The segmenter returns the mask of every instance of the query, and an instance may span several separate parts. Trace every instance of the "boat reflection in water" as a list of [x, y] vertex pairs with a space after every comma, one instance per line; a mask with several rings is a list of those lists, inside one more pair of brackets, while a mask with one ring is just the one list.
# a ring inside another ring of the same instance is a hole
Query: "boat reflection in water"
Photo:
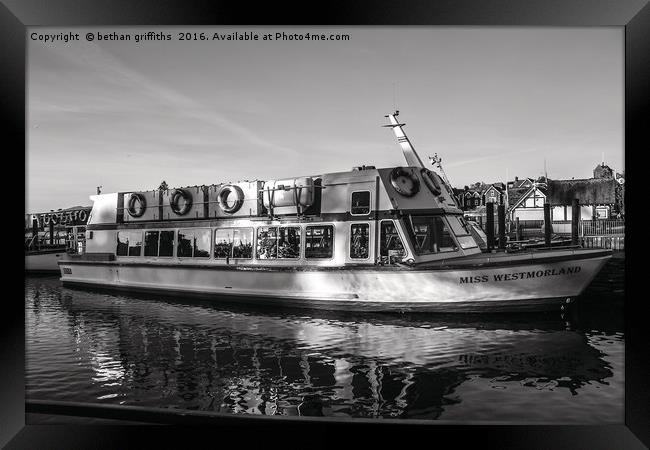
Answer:
[[393, 315], [266, 309], [158, 299], [154, 297], [117, 295], [62, 288], [56, 278], [27, 278], [27, 398], [175, 408], [249, 414], [437, 419], [459, 421], [493, 421], [563, 423], [623, 423], [623, 346], [622, 321], [613, 322], [615, 315], [606, 313], [606, 320], [592, 315], [588, 332], [560, 318], [559, 314], [482, 316], [466, 315]]

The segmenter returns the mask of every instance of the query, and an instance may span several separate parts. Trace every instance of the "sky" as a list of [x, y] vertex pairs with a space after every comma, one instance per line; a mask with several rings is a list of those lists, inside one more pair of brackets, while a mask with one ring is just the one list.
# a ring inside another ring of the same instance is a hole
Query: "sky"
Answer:
[[[275, 27], [32, 27], [28, 28], [26, 188], [26, 213], [91, 204], [98, 185], [103, 193], [156, 189], [163, 179], [172, 187], [257, 179], [266, 180], [345, 171], [362, 164], [385, 168], [406, 164], [385, 116], [397, 108], [405, 132], [423, 160], [437, 152], [450, 182], [458, 188], [481, 180], [488, 183], [542, 175], [546, 167], [549, 178], [588, 178], [601, 160], [619, 172], [624, 170], [624, 28], [502, 27]], [[261, 40], [266, 33], [349, 34], [347, 41]], [[260, 41], [212, 41], [213, 34], [235, 33], [257, 33]], [[132, 41], [86, 40], [87, 32], [129, 34]], [[46, 43], [37, 36], [78, 33], [80, 41]], [[135, 35], [151, 31], [170, 35], [172, 40], [135, 42]], [[208, 40], [179, 40], [179, 34], [204, 32]]]

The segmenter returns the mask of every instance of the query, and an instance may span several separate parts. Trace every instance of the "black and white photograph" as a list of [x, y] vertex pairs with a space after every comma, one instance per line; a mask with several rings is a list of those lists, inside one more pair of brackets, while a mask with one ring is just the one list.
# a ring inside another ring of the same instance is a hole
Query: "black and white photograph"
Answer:
[[625, 31], [620, 27], [380, 26], [31, 26], [26, 29], [25, 274], [25, 424], [177, 423], [221, 417], [283, 421], [549, 425], [621, 425], [625, 423]]

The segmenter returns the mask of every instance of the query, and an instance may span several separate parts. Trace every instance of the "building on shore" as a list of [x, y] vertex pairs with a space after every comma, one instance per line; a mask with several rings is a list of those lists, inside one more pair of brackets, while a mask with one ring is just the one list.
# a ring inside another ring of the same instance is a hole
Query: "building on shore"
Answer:
[[580, 220], [600, 220], [620, 218], [624, 217], [624, 177], [620, 174], [616, 173], [607, 165], [601, 163], [593, 170], [594, 178], [563, 180], [548, 180], [548, 200], [552, 208], [552, 220], [556, 222], [572, 220], [572, 199], [578, 199], [580, 204]]
[[471, 186], [465, 186], [463, 190], [454, 188], [454, 194], [460, 206], [463, 211], [473, 211], [484, 206], [488, 203], [493, 203], [496, 205], [505, 204], [506, 192], [506, 187], [504, 183], [499, 182], [488, 184], [479, 182]]
[[508, 218], [512, 221], [518, 219], [521, 221], [540, 221], [544, 219], [544, 211], [543, 206], [547, 197], [547, 181], [545, 177], [541, 177], [536, 180], [529, 178], [520, 179], [516, 176], [514, 181], [508, 182], [507, 194], [508, 202]]

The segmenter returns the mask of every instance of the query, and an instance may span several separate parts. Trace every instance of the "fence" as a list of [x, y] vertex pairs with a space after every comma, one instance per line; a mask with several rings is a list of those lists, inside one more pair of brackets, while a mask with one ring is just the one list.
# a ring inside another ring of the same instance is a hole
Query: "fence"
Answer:
[[586, 220], [580, 221], [579, 230], [580, 236], [604, 236], [617, 235], [622, 236], [625, 232], [624, 220]]
[[[583, 246], [589, 248], [594, 248], [598, 247], [616, 250], [624, 250], [625, 225], [623, 220], [580, 220], [578, 227], [578, 232]], [[566, 237], [571, 236], [571, 221], [558, 221], [552, 223], [552, 233]]]
[[615, 250], [624, 250], [624, 236], [610, 235], [612, 236], [585, 236], [581, 239], [583, 247], [588, 248], [605, 248]]
[[[580, 236], [623, 236], [625, 232], [624, 220], [581, 220], [578, 227]], [[552, 223], [552, 229], [553, 233], [563, 235], [571, 235], [571, 221], [556, 221]]]

